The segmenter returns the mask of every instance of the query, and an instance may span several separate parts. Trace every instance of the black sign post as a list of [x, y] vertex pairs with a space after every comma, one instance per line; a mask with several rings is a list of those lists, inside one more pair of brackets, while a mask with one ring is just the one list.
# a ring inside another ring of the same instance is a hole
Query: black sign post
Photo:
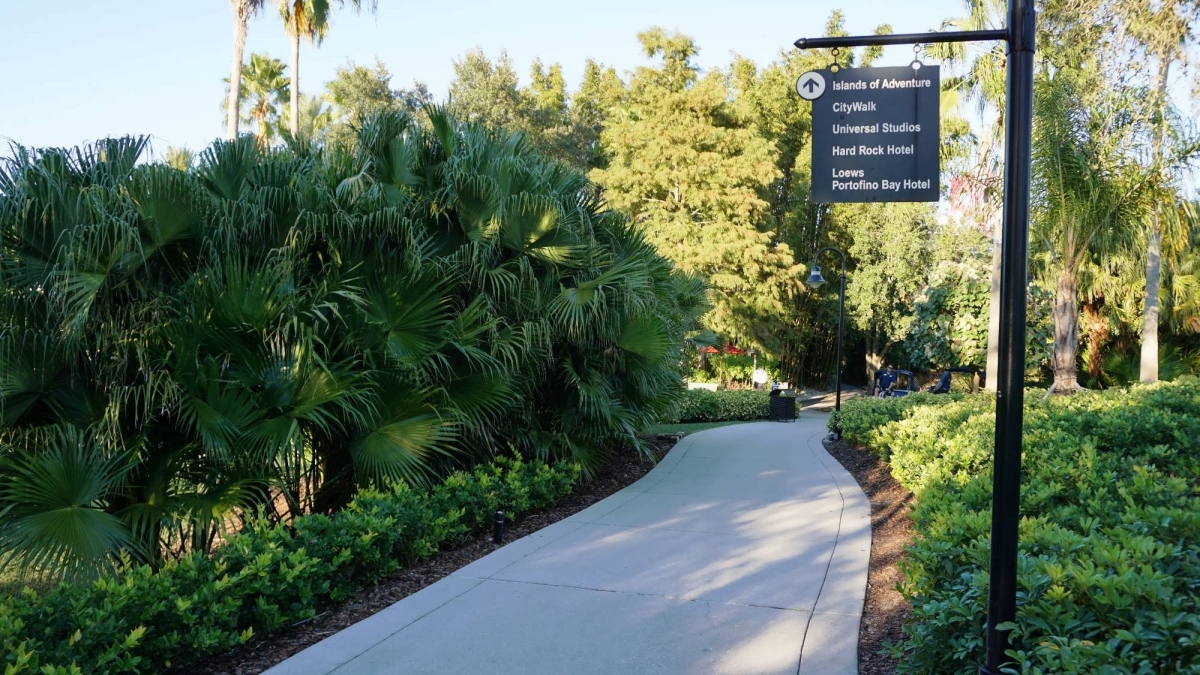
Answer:
[[939, 200], [940, 92], [940, 70], [938, 66], [846, 69], [812, 71], [798, 78], [798, 90], [803, 92], [817, 91], [810, 86], [819, 79], [826, 81], [820, 95], [813, 99], [812, 118], [812, 199], [818, 203], [870, 202], [935, 202]]
[[[985, 664], [980, 667], [981, 675], [1000, 675], [1009, 645], [1009, 632], [999, 627], [1016, 619], [1016, 603], [1020, 477], [1023, 429], [1023, 397], [1029, 221], [1033, 85], [1036, 21], [1034, 0], [1008, 0], [1007, 28], [1003, 30], [802, 39], [794, 44], [799, 49], [1003, 40], [1008, 47], [1005, 129], [1005, 165], [1003, 223], [1001, 247], [1000, 348], [994, 453], [990, 570]], [[804, 78], [797, 82], [803, 95]]]

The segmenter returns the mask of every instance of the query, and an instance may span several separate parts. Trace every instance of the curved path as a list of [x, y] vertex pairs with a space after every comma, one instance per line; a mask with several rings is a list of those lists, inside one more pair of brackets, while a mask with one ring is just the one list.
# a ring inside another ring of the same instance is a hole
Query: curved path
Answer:
[[272, 675], [334, 673], [606, 674], [617, 673], [770, 673], [839, 675], [857, 673], [857, 639], [866, 583], [871, 536], [869, 503], [851, 476], [822, 449], [826, 415], [806, 411], [797, 423], [751, 423], [718, 428], [685, 437], [646, 477], [591, 507], [502, 548], [379, 613], [311, 647], [267, 672]]

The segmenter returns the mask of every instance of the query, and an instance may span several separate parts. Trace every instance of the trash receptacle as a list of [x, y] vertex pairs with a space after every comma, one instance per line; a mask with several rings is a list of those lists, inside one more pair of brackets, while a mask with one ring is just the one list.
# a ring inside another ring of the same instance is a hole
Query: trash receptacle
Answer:
[[779, 389], [771, 391], [769, 397], [769, 419], [772, 421], [795, 421], [797, 417], [796, 412], [796, 397], [792, 391]]

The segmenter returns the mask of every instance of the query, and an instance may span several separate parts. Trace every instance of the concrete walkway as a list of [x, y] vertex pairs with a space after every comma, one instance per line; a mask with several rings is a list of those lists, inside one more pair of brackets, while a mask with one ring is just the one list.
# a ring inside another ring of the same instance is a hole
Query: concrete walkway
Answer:
[[853, 479], [821, 446], [827, 416], [806, 411], [799, 422], [740, 424], [686, 436], [655, 469], [638, 482], [575, 515], [506, 546], [379, 613], [311, 647], [267, 672], [272, 675], [333, 673], [362, 675], [376, 673], [597, 675], [647, 673], [771, 673], [836, 675], [857, 673], [857, 639], [866, 583], [871, 536], [869, 503]]

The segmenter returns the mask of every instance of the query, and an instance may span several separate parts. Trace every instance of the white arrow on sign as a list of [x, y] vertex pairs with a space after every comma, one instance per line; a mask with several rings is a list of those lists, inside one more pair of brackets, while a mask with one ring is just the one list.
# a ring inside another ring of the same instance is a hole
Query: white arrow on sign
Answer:
[[820, 73], [816, 71], [809, 71], [798, 78], [796, 85], [796, 90], [801, 97], [807, 100], [814, 100], [820, 97], [824, 92], [826, 88], [826, 84], [824, 76]]

